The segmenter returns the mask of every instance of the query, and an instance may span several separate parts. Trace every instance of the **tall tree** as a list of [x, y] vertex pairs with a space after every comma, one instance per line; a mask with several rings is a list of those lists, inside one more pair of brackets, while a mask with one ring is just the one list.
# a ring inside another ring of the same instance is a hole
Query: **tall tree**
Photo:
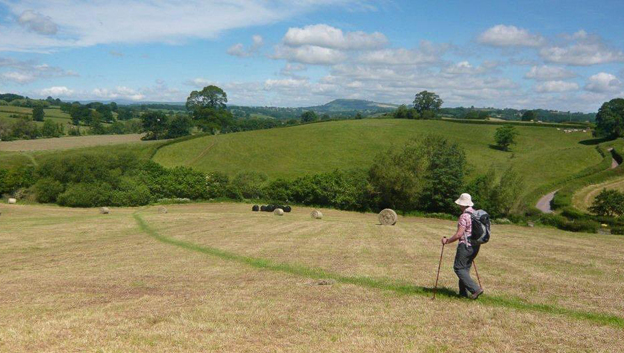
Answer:
[[45, 113], [43, 107], [39, 106], [37, 106], [33, 108], [33, 111], [32, 116], [34, 121], [44, 121]]
[[425, 91], [416, 94], [413, 104], [417, 112], [421, 114], [426, 111], [430, 111], [434, 113], [438, 111], [443, 103], [443, 101], [438, 95], [433, 92]]
[[159, 139], [164, 137], [169, 126], [168, 121], [168, 117], [163, 113], [159, 111], [149, 111], [141, 116], [142, 124], [143, 128], [147, 133], [146, 139]]
[[524, 112], [521, 118], [522, 121], [533, 121], [537, 120], [537, 116], [535, 112], [532, 110], [528, 110]]
[[624, 136], [624, 98], [616, 98], [604, 103], [599, 110], [596, 119], [596, 131], [598, 135], [615, 138]]
[[318, 118], [317, 114], [313, 111], [305, 111], [301, 116], [301, 122], [304, 123], [313, 122], [318, 120]]
[[516, 143], [515, 139], [518, 134], [518, 132], [513, 125], [504, 125], [496, 130], [495, 135], [495, 140], [498, 147], [504, 151], [508, 151], [511, 145]]
[[205, 87], [200, 91], [192, 91], [187, 99], [186, 106], [188, 110], [193, 111], [200, 109], [206, 108], [219, 109], [225, 109], [227, 101], [227, 94], [220, 88], [211, 84], [210, 86]]

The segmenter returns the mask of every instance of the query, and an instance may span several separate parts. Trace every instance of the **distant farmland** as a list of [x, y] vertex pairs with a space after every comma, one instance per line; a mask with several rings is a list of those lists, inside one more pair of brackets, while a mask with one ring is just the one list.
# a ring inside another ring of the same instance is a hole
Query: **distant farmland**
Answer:
[[36, 151], [59, 150], [63, 150], [86, 147], [120, 144], [141, 142], [142, 134], [128, 134], [126, 135], [99, 135], [83, 136], [56, 138], [29, 140], [21, 140], [0, 142], [0, 151]]
[[371, 164], [376, 154], [393, 146], [401, 146], [408, 138], [433, 134], [441, 135], [465, 148], [472, 170], [471, 175], [485, 173], [492, 166], [500, 171], [512, 166], [525, 177], [527, 185], [527, 191], [571, 175], [600, 162], [601, 158], [593, 145], [579, 144], [580, 141], [591, 139], [591, 134], [581, 132], [566, 134], [554, 128], [544, 127], [516, 126], [519, 133], [518, 144], [512, 147], [512, 152], [505, 152], [489, 147], [494, 144], [493, 135], [498, 125], [482, 125], [426, 120], [370, 119], [312, 124], [294, 127], [203, 137], [169, 145], [160, 149], [153, 159], [166, 166], [189, 166], [205, 172], [220, 171], [233, 175], [242, 171], [256, 171], [266, 173], [269, 177], [293, 178], [302, 175], [349, 168], [366, 168]]

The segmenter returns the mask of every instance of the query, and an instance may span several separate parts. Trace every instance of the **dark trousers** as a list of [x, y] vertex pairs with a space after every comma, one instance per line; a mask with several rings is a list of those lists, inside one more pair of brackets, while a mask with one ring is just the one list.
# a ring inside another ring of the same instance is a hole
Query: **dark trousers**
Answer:
[[477, 292], [480, 288], [479, 285], [474, 282], [470, 275], [470, 270], [473, 262], [479, 251], [480, 246], [468, 246], [462, 243], [458, 245], [454, 265], [454, 271], [459, 279], [459, 294], [462, 296], [468, 296], [468, 292], [473, 293]]

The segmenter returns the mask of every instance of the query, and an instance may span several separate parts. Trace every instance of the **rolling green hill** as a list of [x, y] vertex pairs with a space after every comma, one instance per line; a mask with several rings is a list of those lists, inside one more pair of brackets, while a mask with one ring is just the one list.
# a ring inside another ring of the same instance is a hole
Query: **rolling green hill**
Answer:
[[466, 150], [471, 167], [471, 176], [485, 172], [492, 166], [499, 170], [512, 166], [525, 177], [527, 185], [527, 192], [542, 185], [559, 180], [600, 162], [601, 158], [594, 146], [578, 143], [591, 138], [591, 134], [579, 132], [567, 134], [554, 128], [516, 126], [519, 132], [518, 143], [510, 153], [490, 148], [497, 125], [478, 125], [426, 120], [364, 119], [313, 124], [293, 127], [204, 137], [171, 144], [160, 149], [154, 157], [155, 161], [167, 166], [189, 166], [205, 172], [222, 171], [232, 175], [241, 171], [257, 171], [266, 173], [271, 178], [292, 178], [305, 174], [313, 174], [337, 169], [364, 168], [369, 166], [376, 154], [394, 145], [400, 145], [410, 138], [433, 133], [441, 135], [463, 146]]

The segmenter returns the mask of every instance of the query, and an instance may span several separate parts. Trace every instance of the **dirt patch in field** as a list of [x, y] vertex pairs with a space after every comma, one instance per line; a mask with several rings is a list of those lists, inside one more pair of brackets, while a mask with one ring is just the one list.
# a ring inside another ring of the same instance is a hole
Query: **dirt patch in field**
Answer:
[[59, 150], [106, 145], [133, 143], [150, 143], [153, 141], [141, 141], [142, 134], [130, 134], [126, 135], [111, 135], [89, 136], [82, 136], [29, 140], [7, 141], [0, 142], [0, 151], [34, 151]]

